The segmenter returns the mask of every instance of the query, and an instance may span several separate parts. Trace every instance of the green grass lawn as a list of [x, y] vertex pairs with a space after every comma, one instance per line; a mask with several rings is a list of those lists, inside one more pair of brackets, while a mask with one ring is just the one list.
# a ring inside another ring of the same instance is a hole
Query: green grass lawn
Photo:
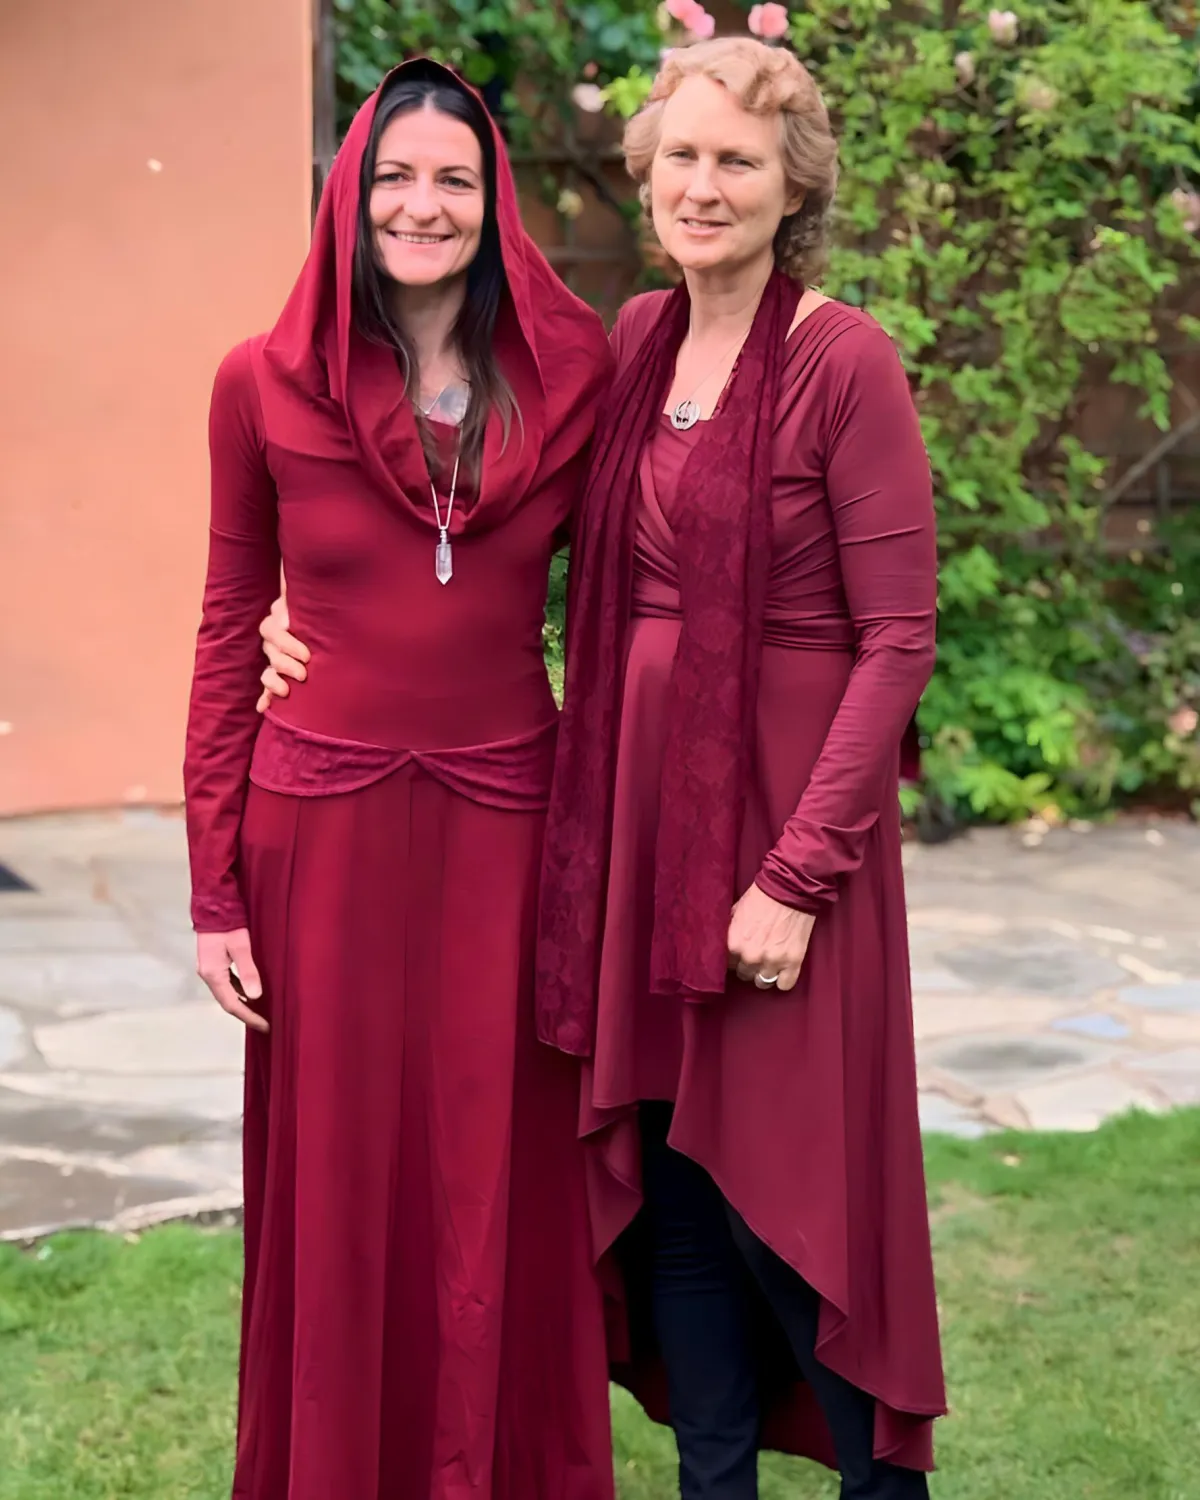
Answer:
[[[1001, 1136], [979, 1142], [929, 1141], [928, 1160], [953, 1416], [940, 1426], [938, 1500], [1200, 1500], [1200, 1112], [1163, 1118], [1129, 1117], [1091, 1136]], [[228, 1500], [240, 1252], [236, 1234], [175, 1226], [130, 1241], [93, 1234], [61, 1235], [32, 1253], [0, 1246], [0, 1500]], [[615, 1406], [617, 1461], [623, 1500], [668, 1500], [675, 1492], [670, 1440], [620, 1395]], [[829, 1500], [837, 1488], [822, 1470], [773, 1457], [764, 1462], [763, 1500]]]

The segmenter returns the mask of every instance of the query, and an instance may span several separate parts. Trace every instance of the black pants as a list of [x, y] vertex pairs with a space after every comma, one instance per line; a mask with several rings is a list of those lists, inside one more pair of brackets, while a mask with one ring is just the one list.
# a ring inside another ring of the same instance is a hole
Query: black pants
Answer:
[[750, 1303], [755, 1281], [786, 1338], [801, 1373], [811, 1386], [831, 1430], [842, 1480], [841, 1500], [929, 1500], [925, 1474], [873, 1459], [874, 1399], [825, 1367], [814, 1355], [820, 1299], [815, 1290], [749, 1230], [702, 1168], [665, 1144], [671, 1116], [670, 1105], [645, 1104], [641, 1114], [646, 1215], [653, 1257], [653, 1306], [655, 1330], [667, 1369], [672, 1424], [679, 1452], [681, 1500], [756, 1500], [760, 1402]]

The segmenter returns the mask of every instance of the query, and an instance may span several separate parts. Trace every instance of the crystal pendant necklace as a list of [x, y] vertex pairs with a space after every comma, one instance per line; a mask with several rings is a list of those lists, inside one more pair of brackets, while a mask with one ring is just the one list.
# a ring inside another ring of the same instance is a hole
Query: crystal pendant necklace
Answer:
[[439, 583], [445, 586], [453, 577], [453, 560], [452, 547], [449, 537], [449, 529], [452, 519], [461, 454], [461, 432], [450, 485], [445, 523], [443, 525], [435, 481], [430, 477], [430, 484], [436, 523], [438, 530], [438, 540], [435, 551], [435, 574]]

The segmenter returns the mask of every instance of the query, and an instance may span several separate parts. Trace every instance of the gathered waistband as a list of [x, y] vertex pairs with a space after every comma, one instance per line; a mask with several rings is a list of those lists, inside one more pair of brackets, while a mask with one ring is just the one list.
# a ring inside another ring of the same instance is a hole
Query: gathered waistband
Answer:
[[258, 734], [249, 779], [263, 790], [295, 796], [326, 796], [358, 791], [413, 763], [454, 792], [481, 804], [514, 811], [544, 811], [548, 806], [558, 718], [520, 737], [487, 745], [428, 750], [401, 750], [323, 735], [283, 722], [268, 712]]
[[[771, 647], [852, 654], [855, 646], [853, 624], [842, 615], [799, 617], [790, 613], [773, 614], [768, 604], [763, 630], [763, 645]], [[631, 608], [632, 619], [655, 619], [682, 622], [682, 609], [679, 591], [658, 581], [636, 580]]]

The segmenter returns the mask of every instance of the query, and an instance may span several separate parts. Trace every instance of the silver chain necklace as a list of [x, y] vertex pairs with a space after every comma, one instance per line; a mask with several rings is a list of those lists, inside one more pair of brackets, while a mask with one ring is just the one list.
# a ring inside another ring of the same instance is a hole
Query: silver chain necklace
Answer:
[[722, 355], [709, 369], [703, 378], [694, 387], [691, 395], [679, 401], [670, 414], [671, 425], [678, 431], [690, 430], [701, 418], [702, 409], [695, 397], [728, 356], [740, 347], [749, 336], [749, 327]]
[[415, 403], [423, 416], [428, 417], [452, 381], [448, 380], [437, 392], [432, 399], [427, 405], [421, 405], [419, 399]]
[[452, 547], [449, 537], [449, 528], [452, 520], [461, 455], [461, 436], [460, 432], [451, 482], [445, 523], [443, 525], [435, 481], [430, 476], [430, 484], [436, 523], [439, 536], [435, 551], [435, 575], [440, 584], [446, 585], [453, 577], [453, 560]]
[[[443, 525], [435, 480], [430, 475], [431, 493], [438, 535], [435, 551], [435, 575], [440, 584], [445, 585], [453, 578], [453, 553], [449, 533], [454, 508], [462, 447], [462, 430], [460, 425], [445, 521]], [[450, 377], [426, 407], [416, 403], [422, 415], [428, 418], [446, 392], [454, 382], [454, 377]], [[459, 418], [461, 424], [464, 413]]]

